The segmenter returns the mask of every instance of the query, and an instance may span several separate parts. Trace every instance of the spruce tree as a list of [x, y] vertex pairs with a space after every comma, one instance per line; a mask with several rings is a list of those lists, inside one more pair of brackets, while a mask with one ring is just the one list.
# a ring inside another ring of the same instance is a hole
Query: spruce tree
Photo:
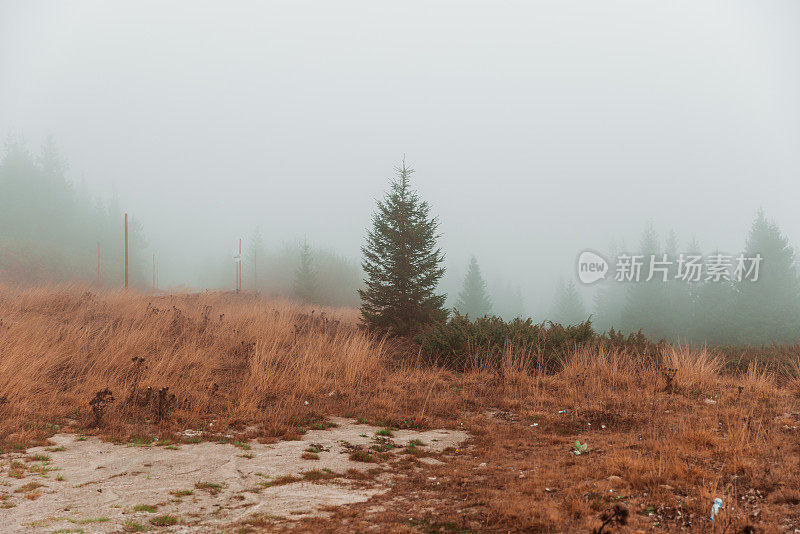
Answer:
[[430, 206], [411, 189], [410, 176], [414, 171], [403, 162], [402, 166], [396, 169], [397, 176], [392, 180], [389, 191], [383, 199], [378, 201], [372, 220], [372, 229], [368, 232], [366, 245], [362, 247], [363, 259], [362, 266], [366, 274], [365, 289], [360, 289], [362, 322], [367, 329], [404, 336], [414, 334], [428, 323], [445, 320], [448, 314], [443, 307], [445, 296], [436, 294], [435, 290], [446, 269], [442, 266], [444, 257], [437, 245], [438, 218], [430, 216]]
[[313, 260], [311, 250], [305, 238], [300, 246], [300, 263], [298, 267], [295, 271], [294, 288], [294, 292], [296, 296], [306, 302], [311, 303], [316, 302], [317, 296], [317, 290], [316, 273], [313, 267]]
[[665, 252], [671, 264], [668, 271], [668, 279], [663, 288], [663, 335], [668, 341], [685, 342], [687, 338], [689, 329], [692, 325], [690, 319], [692, 311], [690, 296], [691, 284], [676, 277], [678, 273], [679, 257], [680, 253], [689, 254], [679, 250], [678, 240], [674, 230], [671, 230], [665, 242]]
[[[97, 275], [96, 242], [101, 244], [101, 270], [103, 287], [109, 287], [123, 283], [123, 212], [115, 198], [106, 205], [100, 200], [91, 203], [88, 192], [77, 192], [68, 181], [67, 165], [51, 138], [46, 141], [38, 158], [29, 151], [23, 141], [10, 138], [0, 156], [0, 279], [26, 283], [80, 280], [96, 283]], [[149, 287], [149, 256], [142, 227], [133, 213], [129, 213], [129, 271], [131, 284]]]
[[754, 282], [750, 279], [735, 282], [738, 317], [738, 342], [753, 344], [782, 343], [797, 343], [800, 338], [800, 284], [795, 266], [795, 254], [787, 239], [774, 222], [767, 219], [763, 211], [759, 210], [747, 240], [744, 255], [749, 258], [759, 254], [762, 258], [759, 268], [758, 280]]
[[460, 314], [465, 315], [474, 319], [486, 316], [492, 312], [492, 303], [490, 298], [486, 292], [486, 285], [475, 257], [472, 255], [463, 284], [463, 289], [459, 294], [455, 308]]
[[648, 336], [659, 339], [665, 336], [665, 328], [664, 297], [665, 285], [662, 274], [654, 272], [654, 277], [648, 282], [652, 260], [661, 261], [663, 252], [653, 225], [650, 221], [646, 227], [641, 240], [640, 251], [634, 254], [643, 256], [641, 263], [640, 276], [638, 281], [624, 282], [627, 286], [627, 300], [623, 312], [621, 330], [628, 332], [633, 332], [643, 329]]
[[[734, 343], [737, 336], [735, 325], [736, 290], [734, 284], [728, 280], [721, 279], [717, 281], [710, 281], [702, 280], [691, 288], [695, 295], [694, 304], [692, 308], [692, 319], [689, 332], [693, 340], [699, 344], [717, 345]], [[720, 250], [713, 250], [709, 257], [721, 254]]]
[[619, 254], [619, 250], [615, 241], [612, 241], [605, 258], [612, 263], [610, 271], [604, 279], [597, 283], [597, 288], [593, 300], [593, 324], [598, 331], [608, 331], [613, 328], [619, 330], [622, 324], [621, 318], [627, 301], [628, 286], [615, 280], [614, 263]]

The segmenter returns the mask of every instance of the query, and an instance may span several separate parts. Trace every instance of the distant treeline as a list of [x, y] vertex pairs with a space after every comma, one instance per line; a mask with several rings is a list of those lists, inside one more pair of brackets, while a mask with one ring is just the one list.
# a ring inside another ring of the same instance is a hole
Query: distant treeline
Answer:
[[[602, 331], [613, 328], [627, 332], [643, 331], [650, 339], [697, 344], [735, 345], [794, 344], [800, 340], [800, 279], [796, 268], [794, 251], [778, 227], [759, 210], [741, 251], [730, 251], [725, 254], [731, 261], [729, 273], [735, 272], [739, 253], [746, 258], [761, 256], [756, 282], [749, 278], [738, 280], [734, 276], [717, 280], [704, 268], [699, 281], [684, 281], [678, 271], [680, 256], [701, 255], [699, 243], [689, 243], [686, 250], [680, 250], [673, 232], [662, 244], [651, 226], [646, 229], [638, 250], [626, 254], [644, 256], [640, 281], [617, 281], [613, 263], [622, 251], [612, 250], [606, 256], [611, 264], [607, 278], [600, 285], [590, 306], [586, 308], [573, 282], [562, 285], [557, 293], [552, 315], [553, 320], [570, 324], [580, 323], [591, 314], [595, 328]], [[667, 268], [666, 283], [660, 273], [648, 282], [651, 255], [658, 261], [665, 253], [673, 263]], [[702, 256], [707, 260], [720, 252], [708, 251]]]
[[[256, 289], [266, 294], [296, 299], [312, 304], [356, 307], [359, 302], [357, 290], [362, 284], [362, 271], [358, 264], [325, 248], [312, 247], [305, 240], [292, 244], [286, 243], [274, 249], [265, 247], [260, 230], [256, 229], [245, 243], [242, 262], [242, 289], [249, 291]], [[198, 282], [200, 286], [222, 289], [235, 288], [235, 268], [233, 258], [227, 257], [219, 260]]]
[[[100, 243], [101, 276], [108, 285], [120, 286], [124, 278], [124, 232], [123, 213], [115, 197], [106, 204], [98, 198], [92, 198], [85, 186], [75, 188], [66, 178], [66, 164], [58, 152], [51, 138], [46, 141], [37, 155], [33, 154], [22, 141], [12, 139], [6, 142], [0, 163], [0, 281], [26, 284], [68, 281], [97, 281], [97, 244]], [[147, 278], [146, 244], [141, 226], [131, 214], [129, 218], [129, 278], [132, 285], [145, 285]]]
[[[587, 305], [573, 282], [561, 284], [548, 317], [539, 317], [566, 325], [578, 325], [590, 318], [596, 331], [643, 332], [649, 339], [717, 345], [796, 344], [800, 339], [800, 280], [795, 264], [795, 253], [778, 227], [759, 210], [741, 251], [727, 251], [733, 263], [740, 252], [748, 257], [761, 256], [757, 281], [729, 279], [709, 281], [705, 270], [700, 280], [683, 281], [677, 274], [679, 255], [700, 255], [700, 245], [694, 241], [681, 250], [674, 233], [661, 243], [652, 227], [648, 227], [637, 250], [610, 250], [605, 254], [611, 269], [597, 288], [593, 301]], [[258, 229], [248, 238], [243, 263], [243, 289], [293, 298], [320, 305], [357, 306], [371, 300], [382, 321], [384, 301], [406, 303], [397, 291], [410, 283], [412, 298], [431, 299], [431, 315], [443, 321], [452, 310], [473, 320], [497, 314], [507, 320], [525, 316], [519, 286], [500, 287], [490, 296], [476, 258], [470, 258], [461, 289], [449, 310], [443, 308], [446, 296], [434, 293], [444, 270], [442, 256], [436, 246], [436, 219], [427, 220], [427, 205], [409, 189], [407, 177], [412, 171], [403, 167], [403, 174], [379, 209], [370, 243], [362, 251], [372, 271], [366, 274], [361, 265], [324, 248], [310, 246], [305, 240], [268, 250]], [[101, 250], [101, 276], [106, 287], [119, 287], [123, 279], [123, 212], [115, 197], [106, 203], [90, 195], [85, 186], [76, 188], [66, 177], [66, 164], [49, 138], [36, 156], [21, 141], [8, 140], [0, 159], [0, 282], [29, 283], [80, 281], [95, 283], [97, 272], [97, 243]], [[131, 213], [129, 221], [130, 283], [143, 287], [150, 287], [149, 258], [142, 228]], [[226, 289], [235, 287], [235, 267], [232, 257], [220, 257], [218, 262], [204, 268], [198, 287]], [[643, 257], [640, 281], [615, 281], [615, 259], [623, 253]], [[392, 245], [390, 226], [413, 216], [418, 234], [407, 236]], [[421, 244], [418, 257], [430, 263], [403, 267], [403, 253], [406, 239], [414, 238]], [[665, 254], [673, 261], [663, 282], [660, 275], [647, 282], [651, 257], [660, 258]], [[420, 317], [410, 315], [414, 332], [426, 327]], [[372, 280], [371, 291], [365, 292], [365, 277]], [[427, 288], [417, 295], [415, 286], [418, 282]], [[705, 258], [718, 252], [705, 250]]]
[[[8, 139], [0, 158], [0, 283], [31, 284], [72, 281], [97, 283], [97, 245], [100, 244], [101, 277], [104, 287], [120, 287], [124, 279], [124, 214], [115, 195], [108, 203], [91, 195], [85, 185], [77, 187], [67, 179], [67, 164], [49, 137], [36, 155], [25, 143], [16, 139]], [[258, 268], [258, 289], [266, 293], [304, 300], [309, 303], [338, 306], [356, 306], [359, 302], [357, 290], [362, 282], [362, 273], [358, 264], [326, 249], [311, 247], [304, 242], [268, 251], [257, 229], [247, 242], [243, 265], [243, 290], [251, 290], [255, 287], [256, 261]], [[131, 285], [149, 289], [152, 283], [147, 245], [142, 227], [131, 212], [129, 216], [129, 278]], [[234, 288], [234, 262], [229, 256], [204, 269], [198, 286], [223, 289]]]

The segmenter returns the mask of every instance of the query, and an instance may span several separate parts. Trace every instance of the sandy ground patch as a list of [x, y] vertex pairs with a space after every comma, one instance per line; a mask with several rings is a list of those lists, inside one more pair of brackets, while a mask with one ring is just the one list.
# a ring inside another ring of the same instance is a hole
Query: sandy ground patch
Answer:
[[[291, 520], [325, 513], [325, 508], [366, 501], [374, 495], [387, 491], [392, 483], [391, 470], [366, 484], [341, 476], [350, 469], [365, 471], [378, 465], [388, 467], [412, 440], [419, 440], [416, 450], [435, 455], [450, 447], [458, 447], [467, 437], [466, 432], [446, 430], [419, 432], [408, 430], [393, 431], [391, 438], [378, 435], [380, 428], [342, 419], [331, 419], [340, 426], [331, 429], [310, 431], [297, 441], [284, 441], [268, 445], [250, 442], [243, 446], [209, 442], [163, 446], [116, 445], [74, 435], [60, 434], [52, 438], [53, 446], [32, 448], [26, 452], [2, 455], [0, 469], [0, 532], [109, 532], [136, 531], [138, 527], [163, 531], [196, 532], [212, 531], [256, 517], [279, 517]], [[371, 451], [373, 446], [386, 448], [389, 443], [397, 447], [384, 453], [384, 462], [380, 464], [352, 461], [349, 455], [355, 450]], [[422, 461], [435, 462], [433, 457], [422, 457]]]

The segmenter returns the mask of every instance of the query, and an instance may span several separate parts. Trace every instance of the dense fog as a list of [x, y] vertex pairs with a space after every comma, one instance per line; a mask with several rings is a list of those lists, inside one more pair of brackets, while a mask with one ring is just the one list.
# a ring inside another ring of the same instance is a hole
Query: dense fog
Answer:
[[[766, 3], [696, 2], [459, 2], [384, 4], [369, 2], [216, 3], [196, 2], [0, 2], [0, 135], [5, 140], [0, 165], [0, 283], [12, 284], [76, 281], [96, 285], [99, 245], [101, 287], [120, 287], [123, 282], [123, 213], [129, 214], [131, 282], [141, 290], [152, 290], [155, 260], [160, 290], [234, 289], [239, 239], [242, 243], [242, 287], [329, 305], [358, 306], [363, 246], [375, 207], [403, 159], [415, 170], [411, 183], [438, 218], [446, 272], [439, 289], [459, 311], [575, 323], [590, 317], [598, 329], [644, 330], [651, 338], [710, 343], [795, 343], [800, 335], [800, 292], [794, 247], [800, 244], [800, 211], [796, 207], [800, 167], [800, 3], [790, 0]], [[606, 278], [585, 284], [579, 277], [578, 257], [591, 250], [608, 263]], [[697, 280], [682, 277], [680, 257], [702, 256], [704, 269]], [[640, 282], [627, 279], [617, 259], [642, 255]], [[713, 256], [730, 261], [729, 275], [716, 279], [707, 271]], [[747, 261], [760, 256], [759, 272], [736, 272], [738, 256]], [[486, 303], [464, 293], [468, 285], [485, 285]], [[651, 278], [650, 267], [666, 254], [672, 262]]]

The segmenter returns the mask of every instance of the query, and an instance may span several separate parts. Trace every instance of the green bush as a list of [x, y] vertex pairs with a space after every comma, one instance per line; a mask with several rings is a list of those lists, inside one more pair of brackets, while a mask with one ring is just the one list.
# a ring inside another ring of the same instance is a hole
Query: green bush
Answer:
[[516, 319], [507, 322], [496, 316], [478, 318], [471, 322], [468, 317], [456, 313], [448, 321], [431, 325], [416, 338], [426, 363], [445, 367], [462, 372], [483, 364], [497, 369], [501, 364], [504, 351], [508, 348], [530, 368], [542, 367], [547, 371], [555, 370], [560, 360], [571, 350], [589, 345], [601, 345], [620, 350], [627, 350], [641, 356], [656, 357], [658, 344], [651, 343], [642, 332], [626, 335], [613, 330], [600, 335], [594, 331], [590, 319], [580, 324], [566, 326], [551, 322], [533, 323], [531, 319]]

